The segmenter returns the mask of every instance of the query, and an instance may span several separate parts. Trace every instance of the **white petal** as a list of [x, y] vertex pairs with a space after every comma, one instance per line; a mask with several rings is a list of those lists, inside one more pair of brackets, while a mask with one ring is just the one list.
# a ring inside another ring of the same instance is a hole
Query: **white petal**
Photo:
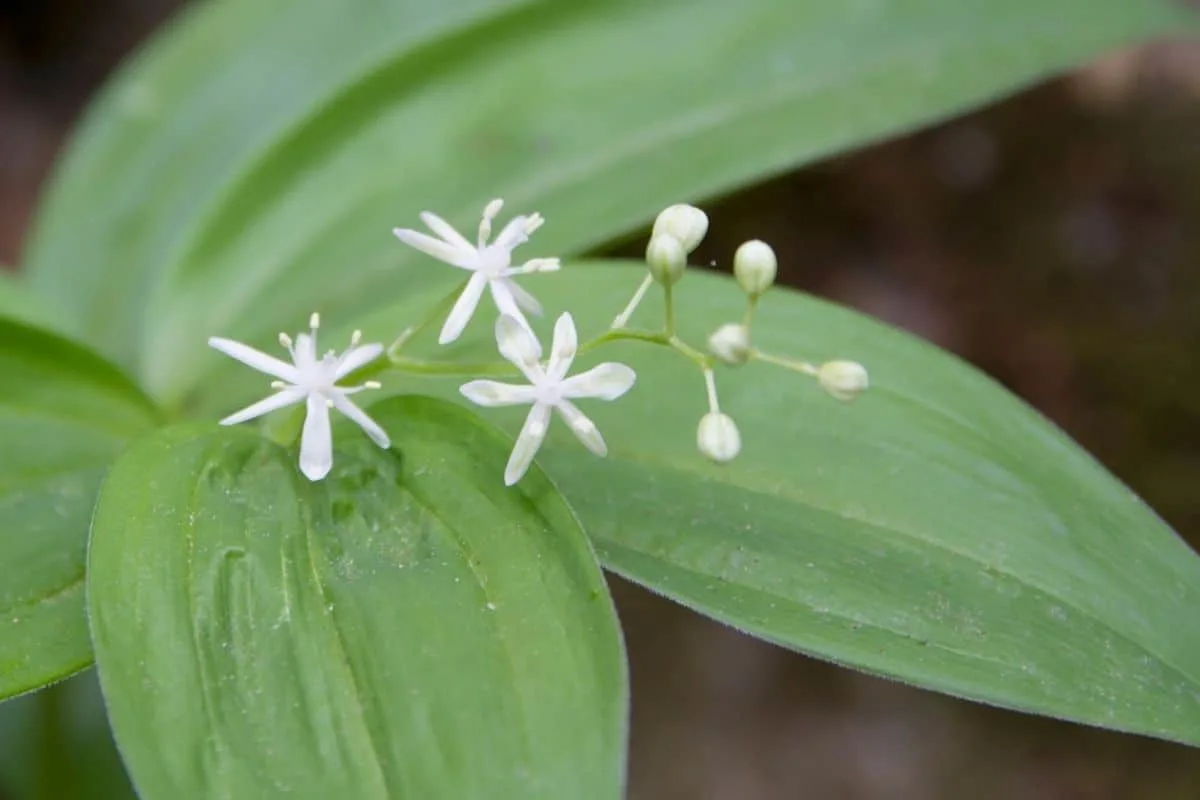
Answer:
[[567, 400], [563, 400], [555, 406], [578, 439], [590, 450], [598, 456], [605, 456], [607, 452], [606, 445], [603, 438], [594, 423], [573, 404]]
[[301, 375], [312, 370], [317, 363], [316, 340], [314, 335], [302, 333], [297, 335], [293, 350], [297, 373]]
[[562, 383], [560, 389], [563, 396], [569, 398], [595, 398], [607, 400], [616, 400], [631, 389], [636, 379], [636, 372], [625, 364], [606, 362], [584, 372], [566, 379]]
[[578, 348], [577, 332], [572, 317], [569, 312], [563, 312], [556, 321], [553, 336], [551, 352], [547, 372], [551, 379], [556, 382], [562, 381], [569, 370]]
[[[467, 254], [447, 243], [414, 230], [395, 228], [392, 233], [402, 242], [435, 258], [456, 267], [467, 268], [464, 258]], [[471, 254], [475, 253], [474, 247], [470, 249]]]
[[528, 240], [525, 228], [528, 218], [524, 216], [517, 216], [512, 219], [502, 230], [493, 242], [493, 246], [506, 250], [510, 252]]
[[390, 439], [385, 430], [352, 401], [347, 398], [342, 392], [335, 392], [330, 395], [335, 408], [357, 425], [371, 438], [373, 442], [382, 448], [390, 448]]
[[477, 272], [471, 276], [447, 318], [440, 334], [438, 342], [443, 345], [455, 341], [461, 334], [470, 320], [479, 303], [483, 292], [488, 283], [487, 275]]
[[536, 398], [536, 389], [532, 386], [519, 386], [488, 380], [475, 380], [461, 386], [460, 391], [467, 399], [476, 404], [485, 407], [499, 407], [533, 403]]
[[500, 314], [510, 316], [523, 326], [532, 336], [533, 330], [517, 302], [511, 288], [516, 285], [508, 281], [494, 279], [490, 283], [492, 299]]
[[549, 422], [551, 406], [537, 402], [531, 409], [516, 441], [505, 471], [505, 485], [512, 486], [524, 475], [545, 438]]
[[334, 381], [339, 380], [347, 375], [377, 358], [383, 351], [383, 344], [374, 343], [348, 349], [340, 358], [334, 374]]
[[476, 248], [451, 225], [439, 216], [431, 212], [424, 211], [419, 215], [423, 223], [455, 249], [472, 253]]
[[251, 405], [221, 420], [220, 425], [233, 425], [253, 419], [275, 410], [289, 406], [302, 401], [307, 393], [304, 389], [292, 387], [283, 390]]
[[537, 376], [541, 376], [540, 360], [542, 352], [540, 344], [523, 319], [518, 319], [508, 314], [502, 314], [497, 320], [495, 327], [498, 350], [504, 358], [520, 368], [531, 381]]
[[289, 383], [296, 383], [298, 376], [298, 371], [294, 365], [289, 364], [242, 343], [219, 337], [211, 337], [208, 341], [209, 346], [259, 371], [279, 378]]
[[525, 312], [538, 316], [543, 315], [543, 310], [539, 302], [527, 291], [510, 278], [493, 279], [493, 285], [503, 285], [511, 294], [517, 306]]
[[303, 474], [312, 481], [319, 481], [328, 474], [332, 466], [333, 457], [332, 440], [329, 412], [325, 397], [313, 392], [307, 399], [307, 413], [301, 436], [300, 468]]

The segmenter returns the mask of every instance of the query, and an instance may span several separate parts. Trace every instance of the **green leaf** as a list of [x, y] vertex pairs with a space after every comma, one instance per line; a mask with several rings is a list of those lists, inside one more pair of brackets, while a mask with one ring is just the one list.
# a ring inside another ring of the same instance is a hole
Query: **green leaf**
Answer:
[[33, 292], [19, 274], [7, 271], [0, 264], [0, 317], [6, 318], [44, 327], [50, 327], [53, 317], [46, 307], [43, 298]]
[[380, 451], [351, 428], [334, 433], [341, 446], [332, 478], [313, 484], [299, 475], [295, 455], [245, 429], [173, 428], [133, 449], [115, 466], [98, 503], [90, 552], [88, 594], [98, 667], [117, 739], [139, 792], [146, 798], [305, 796], [327, 798], [618, 798], [622, 789], [627, 683], [619, 631], [602, 576], [578, 524], [549, 481], [537, 474], [519, 491], [506, 490], [498, 479], [508, 452], [505, 438], [454, 406], [422, 398], [402, 398], [375, 405], [370, 413], [396, 437], [393, 451]]
[[[985, 376], [929, 344], [851, 312], [784, 289], [764, 298], [755, 326], [756, 345], [771, 352], [822, 361], [845, 356], [868, 365], [873, 387], [853, 404], [839, 404], [804, 376], [757, 363], [718, 372], [721, 404], [742, 429], [743, 454], [727, 467], [706, 463], [695, 450], [696, 427], [707, 406], [699, 370], [673, 352], [637, 343], [602, 348], [576, 368], [602, 360], [622, 360], [638, 369], [638, 383], [625, 399], [585, 406], [610, 445], [607, 460], [591, 456], [556, 422], [539, 460], [579, 515], [605, 566], [660, 593], [760, 637], [830, 660], [965, 698], [1200, 745], [1200, 628], [1191, 622], [1200, 603], [1200, 558], [1129, 491], [1055, 427]], [[583, 340], [607, 327], [643, 274], [640, 267], [568, 267], [537, 290], [548, 310], [572, 309]], [[743, 295], [728, 278], [690, 273], [677, 288], [684, 337], [698, 344], [720, 323], [740, 318]], [[420, 297], [365, 323], [368, 338], [388, 336], [423, 305]], [[386, 384], [456, 396], [460, 381], [385, 377]], [[458, 352], [464, 358], [496, 358], [484, 325]], [[633, 321], [650, 326], [662, 318], [656, 289]], [[522, 422], [523, 408], [486, 412], [514, 433]]]
[[1121, 0], [921, 0], [899, 3], [804, 0], [558, 2], [461, 0], [397, 3], [274, 0], [201, 5], [170, 28], [109, 87], [66, 159], [38, 221], [27, 260], [37, 286], [71, 313], [81, 333], [138, 374], [151, 393], [172, 405], [217, 362], [203, 344], [213, 334], [265, 340], [318, 308], [332, 320], [416, 291], [441, 273], [388, 235], [393, 225], [413, 226], [421, 208], [435, 209], [457, 224], [474, 226], [483, 203], [501, 193], [515, 212], [539, 208], [550, 216], [530, 255], [575, 254], [631, 230], [668, 203], [727, 190], [794, 165], [919, 125], [996, 97], [1113, 46], [1171, 30], [1188, 18], [1177, 3]]
[[131, 439], [151, 429], [157, 415], [151, 404], [121, 373], [93, 353], [42, 330], [0, 318], [0, 502], [0, 700], [66, 676], [88, 664], [91, 658], [83, 600], [84, 567], [87, 532], [97, 490], [105, 470]]

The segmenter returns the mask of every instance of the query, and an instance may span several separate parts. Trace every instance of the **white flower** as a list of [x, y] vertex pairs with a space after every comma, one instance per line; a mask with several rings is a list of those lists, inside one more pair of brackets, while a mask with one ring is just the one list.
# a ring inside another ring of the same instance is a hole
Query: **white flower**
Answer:
[[540, 362], [542, 351], [536, 337], [511, 316], [503, 315], [496, 322], [496, 336], [500, 353], [522, 371], [532, 385], [518, 386], [487, 380], [475, 380], [459, 388], [463, 395], [476, 404], [488, 407], [533, 404], [505, 469], [505, 485], [513, 485], [524, 475], [546, 435], [552, 408], [556, 410], [583, 444], [600, 457], [607, 453], [606, 445], [595, 424], [570, 401], [581, 398], [596, 398], [612, 401], [622, 396], [633, 386], [636, 376], [634, 370], [624, 364], [604, 363], [573, 377], [566, 377], [577, 351], [577, 333], [571, 314], [565, 313], [558, 318], [555, 326], [550, 358], [544, 367]]
[[514, 217], [501, 231], [493, 242], [489, 244], [493, 221], [503, 206], [502, 199], [495, 199], [485, 207], [479, 228], [477, 245], [473, 245], [442, 218], [426, 210], [419, 217], [439, 238], [435, 238], [413, 230], [397, 228], [392, 232], [400, 241], [453, 266], [474, 272], [447, 318], [439, 336], [439, 345], [455, 341], [465, 328], [478, 305], [485, 288], [489, 288], [494, 302], [499, 312], [513, 317], [529, 330], [529, 324], [522, 311], [539, 316], [543, 313], [539, 302], [515, 282], [513, 276], [530, 273], [555, 271], [561, 266], [558, 258], [533, 259], [518, 267], [511, 266], [512, 252], [542, 226], [544, 219], [539, 213]]
[[310, 318], [311, 333], [300, 333], [294, 342], [282, 332], [278, 339], [290, 354], [293, 363], [289, 364], [239, 342], [217, 337], [207, 340], [211, 347], [255, 369], [281, 379], [271, 384], [278, 392], [221, 420], [221, 425], [233, 425], [300, 402], [306, 402], [307, 410], [301, 438], [300, 469], [312, 482], [324, 478], [332, 468], [333, 453], [329, 409], [334, 407], [355, 423], [381, 448], [390, 447], [388, 434], [347, 397], [365, 389], [380, 388], [377, 382], [368, 382], [356, 387], [339, 387], [334, 384], [350, 373], [372, 361], [384, 351], [381, 344], [359, 345], [361, 332], [355, 331], [348, 349], [339, 357], [333, 350], [317, 359], [317, 334], [319, 315], [315, 313]]
[[735, 253], [733, 267], [736, 279], [743, 291], [756, 299], [774, 284], [777, 273], [777, 258], [772, 248], [761, 240], [750, 240], [739, 246]]
[[817, 371], [819, 383], [824, 390], [837, 399], [848, 402], [854, 399], [869, 387], [869, 376], [865, 367], [857, 362], [842, 360], [837, 360], [823, 363]]
[[681, 278], [686, 270], [687, 254], [683, 246], [673, 235], [666, 233], [653, 235], [648, 244], [645, 257], [650, 273], [657, 282], [669, 287]]
[[699, 245], [706, 234], [708, 227], [708, 217], [701, 209], [685, 204], [675, 204], [665, 209], [657, 216], [652, 229], [651, 238], [663, 234], [669, 234], [678, 241], [687, 254], [692, 253]]
[[752, 354], [750, 332], [746, 325], [734, 323], [728, 323], [721, 326], [709, 337], [708, 344], [709, 349], [719, 360], [728, 365], [734, 366], [746, 363]]
[[736, 458], [741, 448], [740, 432], [732, 418], [718, 411], [711, 411], [702, 418], [698, 427], [697, 438], [698, 449], [704, 456], [717, 463], [727, 463]]

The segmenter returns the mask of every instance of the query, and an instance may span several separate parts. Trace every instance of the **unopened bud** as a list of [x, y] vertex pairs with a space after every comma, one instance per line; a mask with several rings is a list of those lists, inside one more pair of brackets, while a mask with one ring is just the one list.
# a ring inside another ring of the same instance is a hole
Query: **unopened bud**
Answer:
[[734, 257], [734, 274], [741, 288], [752, 297], [758, 297], [768, 290], [774, 283], [777, 272], [777, 259], [772, 247], [759, 240], [750, 240], [739, 246]]
[[739, 454], [741, 446], [740, 433], [732, 418], [720, 412], [710, 412], [701, 419], [698, 429], [697, 438], [698, 449], [704, 456], [717, 463], [726, 463], [731, 461]]
[[687, 254], [694, 251], [706, 234], [708, 226], [708, 217], [702, 210], [688, 204], [675, 204], [662, 211], [655, 220], [651, 237], [665, 233], [675, 237]]
[[821, 365], [818, 371], [818, 380], [823, 389], [835, 398], [844, 401], [852, 400], [869, 387], [868, 373], [864, 366], [856, 362], [839, 360], [827, 362]]
[[743, 324], [729, 323], [721, 326], [708, 338], [708, 349], [722, 362], [729, 365], [737, 365], [744, 364], [749, 359], [751, 351], [751, 342], [749, 330]]
[[650, 272], [656, 281], [666, 286], [672, 285], [681, 278], [686, 268], [687, 254], [679, 240], [667, 232], [653, 235], [646, 250], [646, 259]]

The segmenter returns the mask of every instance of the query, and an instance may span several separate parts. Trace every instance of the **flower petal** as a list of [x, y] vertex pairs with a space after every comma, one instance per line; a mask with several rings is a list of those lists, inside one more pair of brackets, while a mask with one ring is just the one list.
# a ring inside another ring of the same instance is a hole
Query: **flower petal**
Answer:
[[471, 276], [447, 318], [439, 336], [438, 342], [443, 345], [455, 341], [461, 334], [470, 320], [479, 303], [483, 292], [488, 283], [487, 275], [477, 272]]
[[315, 335], [300, 333], [296, 338], [293, 350], [297, 373], [301, 375], [311, 372], [317, 363], [316, 344]]
[[498, 349], [502, 356], [522, 370], [532, 383], [543, 375], [539, 363], [542, 353], [540, 344], [523, 319], [519, 319], [508, 314], [501, 314], [496, 321], [495, 328]]
[[496, 237], [492, 246], [503, 249], [510, 252], [528, 240], [528, 236], [526, 232], [527, 216], [519, 215], [511, 220]]
[[556, 321], [554, 330], [550, 357], [547, 372], [549, 377], [556, 382], [561, 382], [569, 370], [578, 349], [578, 344], [576, 328], [570, 313], [565, 311]]
[[596, 398], [606, 400], [616, 400], [631, 389], [636, 379], [636, 372], [626, 365], [612, 362], [605, 362], [589, 370], [564, 380], [559, 388], [565, 398]]
[[428, 211], [423, 211], [419, 216], [424, 224], [447, 243], [457, 250], [474, 252], [476, 248], [451, 225], [438, 215]]
[[383, 345], [375, 343], [349, 348], [340, 358], [334, 374], [334, 381], [339, 380], [347, 375], [377, 358], [383, 351]]
[[506, 485], [510, 486], [516, 483], [524, 475], [545, 438], [550, 417], [551, 405], [536, 402], [531, 409], [516, 441], [505, 471], [504, 479]]
[[437, 259], [453, 266], [466, 269], [468, 262], [467, 256], [476, 253], [473, 247], [468, 254], [447, 243], [411, 229], [396, 228], [392, 232], [401, 242], [425, 253]]
[[542, 307], [535, 297], [510, 278], [493, 279], [493, 286], [502, 285], [510, 292], [518, 308], [527, 313], [540, 317], [543, 313]]
[[208, 341], [209, 346], [259, 371], [279, 378], [289, 383], [295, 383], [298, 378], [298, 372], [295, 366], [239, 342], [219, 337], [210, 337]]
[[461, 394], [475, 404], [485, 407], [500, 407], [533, 403], [536, 398], [536, 389], [532, 386], [515, 385], [488, 380], [475, 380], [462, 385], [460, 389]]
[[531, 326], [518, 304], [511, 289], [509, 282], [493, 279], [489, 283], [494, 304], [501, 316], [506, 315], [516, 320], [530, 335], [535, 336]]
[[307, 393], [303, 388], [289, 387], [228, 416], [220, 421], [220, 425], [233, 425], [253, 419], [275, 410], [295, 404], [302, 401]]
[[357, 425], [380, 447], [385, 449], [390, 447], [390, 438], [386, 431], [343, 393], [335, 391], [330, 396], [335, 408]]
[[607, 452], [605, 441], [595, 425], [587, 416], [568, 400], [562, 400], [555, 406], [578, 439], [590, 450], [598, 456], [605, 456]]
[[318, 481], [325, 477], [331, 470], [333, 459], [332, 439], [328, 405], [326, 399], [318, 393], [311, 393], [307, 399], [307, 413], [301, 436], [301, 447], [299, 463], [302, 472], [310, 481]]

